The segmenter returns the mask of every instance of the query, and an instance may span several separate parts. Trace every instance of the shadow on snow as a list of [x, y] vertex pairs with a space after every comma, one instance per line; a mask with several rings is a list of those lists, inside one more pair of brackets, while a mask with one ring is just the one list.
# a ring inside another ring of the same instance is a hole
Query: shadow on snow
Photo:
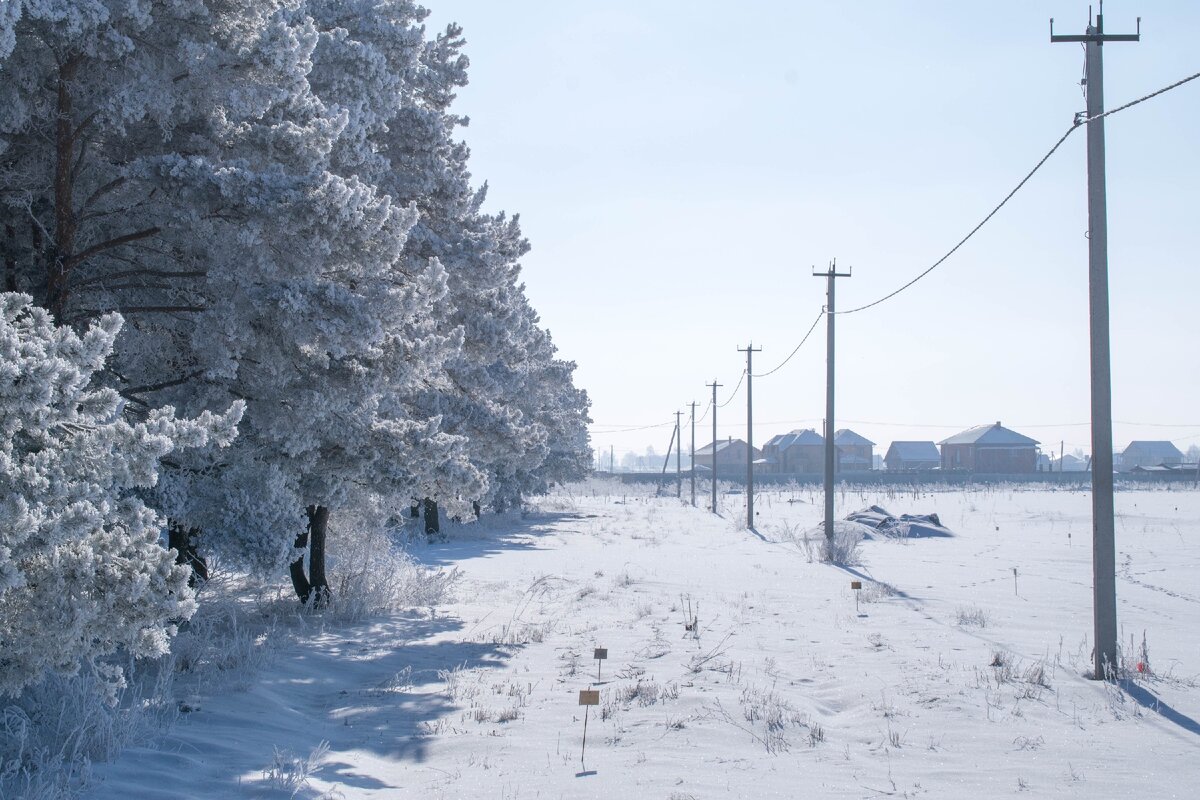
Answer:
[[537, 512], [524, 515], [512, 514], [485, 516], [482, 521], [464, 524], [448, 523], [443, 526], [443, 532], [447, 534], [448, 540], [409, 548], [408, 552], [419, 563], [433, 567], [451, 567], [469, 559], [484, 558], [506, 551], [540, 549], [539, 539], [556, 532], [572, 532], [570, 528], [559, 528], [562, 523], [590, 518], [591, 515], [572, 512]]

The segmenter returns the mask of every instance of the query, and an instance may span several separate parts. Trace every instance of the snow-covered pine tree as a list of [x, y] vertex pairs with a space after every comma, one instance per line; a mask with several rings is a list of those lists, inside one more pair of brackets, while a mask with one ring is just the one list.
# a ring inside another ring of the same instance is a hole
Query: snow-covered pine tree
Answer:
[[[79, 326], [112, 309], [130, 317], [106, 376], [138, 415], [167, 402], [190, 414], [222, 409], [232, 397], [249, 403], [242, 436], [229, 451], [183, 453], [160, 483], [154, 501], [200, 540], [182, 542], [264, 574], [295, 560], [295, 549], [349, 491], [370, 491], [392, 499], [431, 496], [457, 512], [488, 492], [486, 477], [531, 473], [556, 446], [517, 399], [530, 400], [525, 348], [537, 326], [517, 280], [516, 262], [526, 247], [514, 220], [480, 214], [483, 192], [470, 188], [466, 147], [452, 137], [463, 120], [448, 112], [455, 87], [465, 84], [467, 63], [456, 26], [426, 42], [422, 9], [404, 0], [126, 4], [120, 0], [51, 1], [7, 6], [0, 26], [0, 205], [5, 209], [0, 237], [5, 286], [27, 289], [62, 319]], [[301, 595], [322, 584], [320, 575], [303, 577]]]
[[[114, 307], [133, 316], [110, 370], [112, 383], [134, 404], [174, 403], [190, 412], [222, 407], [232, 396], [248, 400], [245, 435], [229, 452], [189, 454], [163, 480], [157, 501], [200, 539], [200, 548], [262, 573], [293, 561], [293, 547], [346, 489], [383, 474], [429, 491], [449, 491], [478, 477], [453, 452], [457, 441], [428, 419], [414, 419], [401, 402], [411, 383], [438, 374], [438, 350], [455, 348], [454, 336], [438, 333], [430, 315], [445, 291], [443, 270], [429, 259], [396, 267], [416, 212], [396, 205], [365, 179], [372, 159], [366, 132], [402, 104], [404, 79], [422, 46], [420, 28], [404, 32], [416, 11], [403, 3], [361, 9], [394, 62], [336, 60], [337, 29], [319, 31], [312, 16], [345, 14], [337, 3], [168, 3], [136, 8], [115, 0], [91, 0], [83, 3], [45, 3], [4, 18], [7, 46], [0, 68], [13, 77], [13, 113], [3, 121], [6, 221], [5, 264], [42, 264], [40, 270], [7, 270], [12, 284], [26, 286], [62, 318], [78, 324]], [[309, 85], [318, 59], [346, 90], [369, 85], [374, 95], [319, 98]]]
[[[220, 323], [211, 313], [254, 242], [254, 220], [219, 190], [222, 182], [253, 195], [256, 177], [271, 171], [269, 153], [289, 153], [298, 159], [328, 147], [310, 131], [338, 127], [303, 99], [314, 31], [287, 17], [288, 4], [264, 2], [132, 4], [115, 0], [13, 3], [0, 32], [0, 193], [6, 287], [25, 289], [60, 319], [77, 326], [115, 309], [129, 318], [105, 377], [129, 402], [126, 409], [135, 417], [167, 401], [191, 413], [224, 408], [236, 394], [218, 380], [236, 369], [239, 347], [221, 349], [238, 331], [213, 332]], [[285, 544], [269, 541], [282, 525], [266, 526], [246, 547], [231, 549], [258, 563], [278, 564], [289, 549], [300, 519], [295, 496], [286, 516], [278, 494], [288, 481], [276, 469], [237, 458], [186, 455], [171, 477], [203, 477], [188, 508], [205, 507], [211, 514], [252, 526], [262, 520], [293, 525]], [[253, 140], [249, 163], [204, 158], [239, 140]], [[224, 502], [231, 496], [244, 501], [256, 483], [264, 488], [259, 497], [242, 505]], [[203, 241], [214, 232], [223, 239]]]
[[[495, 501], [498, 488], [517, 474], [533, 472], [554, 450], [573, 449], [581, 443], [572, 439], [550, 441], [547, 430], [522, 408], [531, 391], [539, 396], [538, 387], [529, 383], [529, 349], [541, 332], [519, 282], [519, 258], [529, 249], [516, 218], [482, 213], [487, 188], [473, 190], [467, 165], [470, 150], [453, 136], [468, 120], [449, 112], [455, 89], [466, 84], [468, 60], [460, 53], [464, 44], [459, 27], [452, 25], [425, 44], [411, 82], [416, 88], [414, 102], [403, 106], [390, 134], [379, 138], [394, 170], [380, 182], [394, 197], [414, 204], [421, 214], [409, 237], [405, 252], [411, 260], [435, 258], [448, 272], [448, 292], [439, 321], [444, 331], [462, 331], [462, 345], [445, 360], [445, 380], [431, 384], [418, 400], [428, 416], [441, 418], [444, 431], [464, 437], [471, 464], [490, 481], [486, 492], [473, 500]], [[582, 445], [585, 460], [589, 463], [585, 436]], [[560, 393], [552, 397], [576, 400]], [[580, 412], [586, 414], [586, 398]]]
[[122, 399], [114, 390], [92, 387], [92, 379], [110, 353], [122, 322], [115, 314], [99, 318], [80, 336], [67, 326], [56, 326], [47, 310], [32, 306], [28, 295], [0, 293], [0, 649], [0, 694], [14, 694], [49, 670], [70, 674], [89, 664], [113, 687], [121, 684], [121, 670], [99, 660], [121, 648], [138, 657], [165, 654], [177, 621], [189, 618], [195, 607], [188, 581], [189, 570], [175, 564], [173, 554], [159, 543], [166, 522], [140, 500], [139, 491], [154, 486], [162, 458], [183, 448], [227, 445], [234, 437], [244, 404], [236, 402], [222, 415], [205, 414], [190, 420], [177, 418], [172, 408], [153, 409], [137, 424], [126, 423], [121, 414]]

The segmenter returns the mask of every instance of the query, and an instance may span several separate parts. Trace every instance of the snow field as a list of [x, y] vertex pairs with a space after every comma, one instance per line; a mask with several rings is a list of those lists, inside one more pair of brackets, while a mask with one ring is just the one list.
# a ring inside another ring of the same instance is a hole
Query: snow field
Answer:
[[[894, 512], [937, 513], [955, 537], [863, 541], [858, 567], [820, 564], [802, 538], [821, 519], [820, 492], [776, 491], [759, 494], [756, 531], [745, 529], [743, 496], [723, 495], [723, 518], [634, 487], [592, 484], [545, 498], [528, 518], [505, 517], [454, 529], [450, 543], [417, 547], [413, 554], [431, 566], [460, 566], [464, 575], [451, 606], [324, 628], [281, 652], [246, 690], [211, 693], [152, 748], [138, 748], [102, 769], [93, 797], [757, 797], [994, 796], [1188, 797], [1200, 776], [1198, 606], [1200, 492], [1128, 491], [1118, 493], [1118, 601], [1129, 679], [1117, 685], [1090, 681], [1090, 496], [1085, 492], [996, 489], [943, 492], [839, 492], [839, 515], [875, 502]], [[580, 761], [584, 717], [577, 692], [598, 688], [601, 704], [589, 711], [586, 760]], [[594, 647], [609, 649], [598, 681]], [[850, 581], [862, 581], [858, 605]]]

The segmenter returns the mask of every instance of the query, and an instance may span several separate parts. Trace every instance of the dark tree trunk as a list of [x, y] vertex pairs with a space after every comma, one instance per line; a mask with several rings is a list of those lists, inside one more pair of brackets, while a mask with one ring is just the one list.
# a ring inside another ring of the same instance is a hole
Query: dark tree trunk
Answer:
[[436, 501], [427, 497], [424, 501], [424, 529], [427, 536], [434, 536], [440, 533], [440, 524], [438, 507]]
[[475, 518], [478, 519], [481, 517], [481, 506], [480, 501], [476, 500], [472, 502], [472, 507]]
[[308, 547], [309, 533], [307, 529], [298, 536], [294, 544], [295, 548], [300, 551], [299, 557], [289, 565], [291, 579], [295, 590], [301, 602], [307, 604], [311, 593], [311, 585], [305, 573], [304, 564], [304, 552]]
[[330, 593], [325, 570], [326, 536], [329, 508], [321, 505], [312, 505], [305, 508], [308, 519], [307, 529], [296, 538], [295, 547], [301, 550], [307, 549], [309, 556], [309, 568], [306, 576], [303, 553], [289, 566], [291, 578], [295, 590], [302, 603], [320, 607], [328, 602]]
[[410, 507], [410, 515], [412, 518], [416, 518], [420, 517], [420, 513], [421, 505], [419, 501], [413, 500]]
[[60, 65], [57, 83], [57, 108], [55, 132], [54, 197], [55, 226], [54, 237], [47, 262], [47, 289], [46, 306], [57, 321], [61, 322], [69, 294], [69, 277], [65, 260], [75, 247], [76, 221], [73, 192], [73, 163], [75, 155], [75, 134], [73, 110], [72, 84], [83, 58], [76, 53]]
[[191, 566], [192, 573], [189, 577], [189, 585], [194, 587], [199, 582], [208, 581], [209, 575], [206, 560], [197, 552], [195, 540], [200, 531], [196, 528], [190, 528], [174, 520], [168, 520], [168, 546], [176, 551], [175, 561], [178, 564]]
[[16, 232], [12, 225], [6, 223], [5, 228], [7, 245], [4, 251], [4, 264], [5, 268], [4, 281], [4, 292], [17, 292], [17, 249]]
[[327, 524], [329, 516], [329, 508], [322, 505], [308, 506], [310, 540], [309, 545], [309, 579], [314, 603], [319, 607], [328, 602], [330, 595], [325, 566]]

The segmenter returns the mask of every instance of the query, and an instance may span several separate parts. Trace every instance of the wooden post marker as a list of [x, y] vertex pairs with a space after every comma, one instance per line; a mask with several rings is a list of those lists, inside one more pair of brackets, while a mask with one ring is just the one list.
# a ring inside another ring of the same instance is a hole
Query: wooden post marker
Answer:
[[584, 757], [586, 749], [586, 734], [588, 718], [588, 714], [590, 707], [599, 705], [599, 690], [580, 690], [578, 704], [585, 707], [585, 716], [583, 732], [583, 739], [581, 751], [581, 766], [584, 766]]
[[608, 659], [608, 653], [606, 648], [594, 648], [594, 658], [597, 662], [597, 682], [600, 681], [602, 661]]
[[856, 580], [850, 582], [851, 589], [855, 591], [856, 605], [856, 614], [860, 613], [859, 604], [859, 596], [862, 586], [861, 581]]

